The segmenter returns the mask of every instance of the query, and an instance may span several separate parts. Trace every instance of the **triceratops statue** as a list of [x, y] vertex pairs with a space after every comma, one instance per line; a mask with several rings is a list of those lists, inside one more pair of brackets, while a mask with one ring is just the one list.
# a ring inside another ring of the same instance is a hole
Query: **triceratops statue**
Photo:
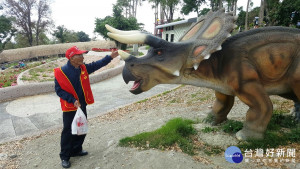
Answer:
[[234, 102], [234, 97], [236, 96], [249, 107], [246, 116], [246, 120], [242, 129], [236, 135], [238, 139], [243, 140], [250, 138], [262, 139], [272, 115], [273, 107], [269, 95], [278, 95], [298, 102], [300, 98], [300, 31], [297, 29], [281, 27], [268, 27], [255, 29], [234, 35], [230, 37], [230, 33], [236, 26], [233, 22], [237, 19], [230, 13], [226, 13], [223, 9], [216, 12], [210, 12], [205, 16], [201, 18], [194, 24], [190, 28], [176, 43], [169, 42], [149, 34], [138, 31], [121, 31], [106, 25], [106, 27], [109, 31], [108, 36], [122, 43], [129, 44], [147, 44], [151, 46], [147, 54], [141, 57], [136, 57], [122, 51], [118, 52], [125, 61], [125, 66], [123, 70], [123, 77], [125, 82], [135, 81], [133, 86], [130, 91], [135, 94], [146, 91], [158, 84], [185, 84], [210, 88], [215, 90], [216, 99], [211, 112], [214, 116], [214, 124], [219, 124], [226, 120]]

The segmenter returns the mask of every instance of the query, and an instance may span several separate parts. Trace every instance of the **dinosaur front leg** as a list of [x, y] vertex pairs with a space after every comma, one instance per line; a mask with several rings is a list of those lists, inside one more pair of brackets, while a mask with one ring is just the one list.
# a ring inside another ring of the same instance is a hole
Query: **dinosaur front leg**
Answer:
[[231, 109], [233, 105], [234, 101], [234, 96], [232, 96], [226, 95], [216, 91], [215, 93], [216, 99], [216, 100], [213, 106], [211, 114], [213, 115], [214, 119], [213, 125], [215, 125], [221, 123], [226, 120], [227, 120], [227, 116]]
[[243, 129], [236, 133], [237, 138], [240, 140], [246, 140], [250, 138], [259, 139], [263, 139], [264, 134], [272, 115], [273, 107], [272, 103], [269, 97], [265, 91], [262, 85], [257, 82], [247, 82], [249, 83], [244, 83], [242, 87], [240, 89], [242, 90], [237, 91], [237, 97], [242, 101], [249, 106], [249, 108], [246, 115], [246, 121], [245, 121]]

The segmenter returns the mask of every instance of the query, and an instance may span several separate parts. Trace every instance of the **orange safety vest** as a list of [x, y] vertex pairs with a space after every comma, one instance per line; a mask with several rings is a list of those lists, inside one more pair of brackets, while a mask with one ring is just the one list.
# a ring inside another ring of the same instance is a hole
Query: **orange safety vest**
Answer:
[[[84, 64], [82, 65], [80, 65], [81, 71], [80, 78], [81, 84], [84, 94], [85, 100], [87, 104], [92, 104], [94, 103], [94, 99], [90, 84], [89, 77], [88, 73]], [[54, 71], [54, 75], [60, 86], [63, 90], [73, 95], [76, 100], [79, 100], [78, 96], [73, 86], [68, 78], [64, 73], [61, 68], [55, 68]], [[73, 103], [70, 103], [60, 98], [61, 106], [63, 112], [74, 111], [78, 110], [77, 109], [74, 105]]]

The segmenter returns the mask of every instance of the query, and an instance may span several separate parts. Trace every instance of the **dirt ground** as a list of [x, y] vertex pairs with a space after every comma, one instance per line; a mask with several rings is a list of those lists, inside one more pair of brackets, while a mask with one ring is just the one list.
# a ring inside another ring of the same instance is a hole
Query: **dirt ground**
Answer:
[[[159, 128], [172, 118], [179, 117], [191, 119], [203, 119], [210, 110], [214, 100], [213, 91], [208, 89], [189, 86], [183, 86], [171, 92], [120, 108], [101, 116], [89, 119], [89, 132], [82, 147], [89, 152], [89, 155], [82, 157], [75, 157], [71, 158], [71, 168], [83, 169], [180, 169], [185, 168], [189, 169], [216, 168], [220, 169], [237, 168], [270, 168], [274, 167], [281, 168], [300, 168], [299, 145], [292, 145], [296, 150], [296, 162], [282, 162], [275, 164], [270, 163], [253, 161], [234, 164], [227, 162], [224, 157], [224, 153], [217, 155], [209, 156], [202, 152], [194, 156], [190, 156], [181, 152], [180, 149], [160, 150], [155, 149], [143, 150], [136, 148], [118, 147], [119, 140], [123, 138]], [[60, 145], [60, 136], [61, 128], [57, 128], [38, 135], [7, 143], [0, 145], [0, 168], [11, 169], [9, 168], [31, 169], [35, 168], [44, 169], [49, 169], [62, 168], [59, 157]], [[234, 136], [219, 131], [214, 133], [201, 133], [200, 130], [209, 124], [204, 123], [200, 123], [195, 126], [199, 131], [198, 138], [202, 144], [217, 145], [225, 149], [230, 146], [238, 143]], [[244, 120], [247, 107], [236, 98], [235, 104], [229, 116], [230, 119], [239, 120]], [[291, 108], [292, 103], [275, 96], [272, 100], [276, 106]]]

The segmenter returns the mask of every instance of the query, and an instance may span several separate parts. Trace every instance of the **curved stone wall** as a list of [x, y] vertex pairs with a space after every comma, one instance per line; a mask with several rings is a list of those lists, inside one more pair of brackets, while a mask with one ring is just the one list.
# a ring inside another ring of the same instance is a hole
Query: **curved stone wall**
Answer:
[[69, 48], [73, 46], [77, 46], [79, 49], [84, 50], [92, 50], [92, 48], [103, 48], [107, 49], [116, 47], [115, 42], [111, 41], [108, 41], [102, 40], [100, 41], [81, 42], [71, 43], [56, 44], [46, 45], [42, 45], [24, 48], [13, 49], [7, 50], [0, 52], [0, 64], [10, 62], [23, 60], [45, 56], [50, 56], [54, 55], [65, 54], [65, 51]]

